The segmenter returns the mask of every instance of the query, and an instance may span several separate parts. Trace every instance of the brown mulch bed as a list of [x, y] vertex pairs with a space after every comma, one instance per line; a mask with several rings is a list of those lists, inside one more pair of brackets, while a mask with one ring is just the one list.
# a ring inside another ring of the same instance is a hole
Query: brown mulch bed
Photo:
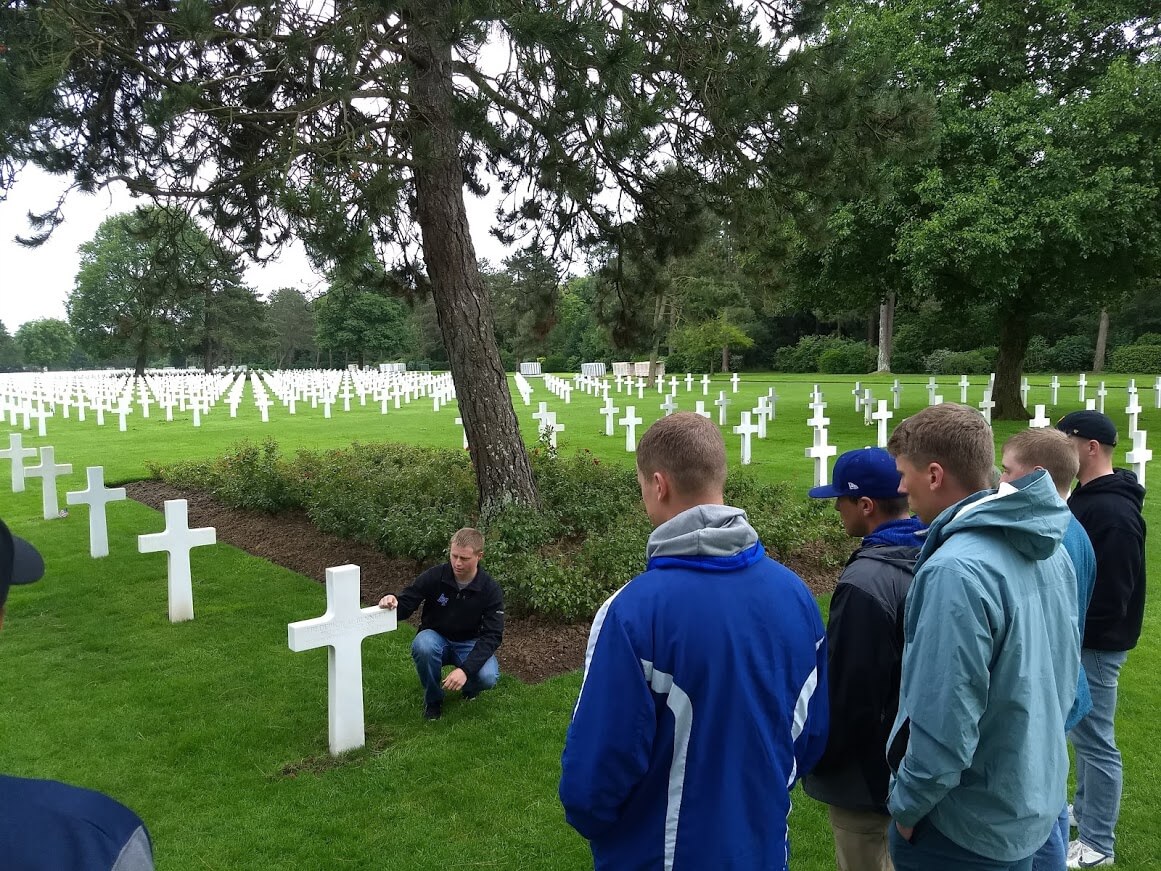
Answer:
[[[361, 597], [364, 607], [376, 604], [383, 595], [400, 592], [424, 567], [414, 560], [389, 557], [375, 548], [317, 530], [304, 512], [298, 511], [274, 515], [230, 508], [206, 492], [181, 490], [160, 481], [142, 481], [125, 485], [130, 498], [161, 511], [166, 499], [187, 499], [190, 527], [211, 526], [217, 530], [217, 540], [323, 583], [326, 568], [353, 563], [361, 568]], [[507, 617], [502, 650], [503, 670], [530, 684], [582, 668], [590, 621], [564, 625], [533, 616], [525, 618]], [[804, 579], [815, 595], [832, 591], [839, 570], [820, 567], [817, 553], [809, 548], [783, 561]], [[418, 615], [412, 615], [411, 622], [418, 627]]]

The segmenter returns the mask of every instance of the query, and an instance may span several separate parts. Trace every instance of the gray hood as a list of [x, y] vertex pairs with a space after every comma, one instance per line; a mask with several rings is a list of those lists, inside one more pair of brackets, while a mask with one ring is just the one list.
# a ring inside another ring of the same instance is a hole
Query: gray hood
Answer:
[[646, 550], [646, 560], [659, 556], [705, 556], [718, 557], [731, 556], [753, 546], [758, 540], [758, 535], [749, 523], [743, 510], [720, 504], [705, 504], [686, 510], [656, 528], [649, 537]]

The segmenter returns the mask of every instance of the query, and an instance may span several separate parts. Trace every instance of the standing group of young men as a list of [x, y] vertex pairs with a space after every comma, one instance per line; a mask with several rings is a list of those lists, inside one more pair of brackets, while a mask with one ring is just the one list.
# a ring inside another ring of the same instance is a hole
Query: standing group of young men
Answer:
[[[1140, 635], [1145, 592], [1143, 490], [1132, 474], [1111, 466], [1117, 431], [1107, 416], [1089, 411], [1066, 415], [1055, 430], [1028, 430], [1004, 444], [1002, 473], [997, 483], [992, 429], [975, 409], [944, 403], [901, 422], [887, 448], [846, 453], [836, 463], [833, 483], [810, 494], [833, 499], [848, 534], [862, 539], [834, 590], [827, 633], [804, 583], [766, 555], [744, 512], [724, 505], [725, 453], [718, 427], [694, 414], [675, 414], [654, 423], [637, 448], [638, 480], [654, 530], [647, 546], [647, 569], [603, 604], [590, 631], [584, 678], [563, 752], [560, 796], [569, 822], [590, 841], [598, 869], [789, 869], [789, 791], [803, 774], [805, 792], [828, 805], [840, 870], [1037, 871], [1112, 865], [1122, 769], [1113, 731], [1118, 672]], [[1077, 788], [1072, 806], [1066, 800], [1069, 736], [1077, 752]], [[1080, 834], [1068, 843], [1070, 809]]]

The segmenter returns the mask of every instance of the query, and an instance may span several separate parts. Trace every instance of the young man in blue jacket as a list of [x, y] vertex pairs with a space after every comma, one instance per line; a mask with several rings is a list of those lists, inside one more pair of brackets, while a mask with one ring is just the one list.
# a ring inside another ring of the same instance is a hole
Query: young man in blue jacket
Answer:
[[813, 766], [824, 749], [827, 724], [826, 644], [820, 614], [806, 586], [795, 574], [767, 556], [744, 511], [724, 505], [725, 449], [717, 426], [695, 414], [680, 413], [658, 420], [644, 435], [637, 450], [638, 478], [646, 510], [655, 528], [646, 544], [647, 569], [606, 600], [594, 619], [586, 654], [585, 674], [564, 749], [559, 793], [569, 824], [590, 841], [596, 870], [783, 871], [788, 867], [787, 819], [793, 783]]
[[[60, 871], [64, 869], [84, 869], [94, 871], [150, 871], [154, 868], [150, 838], [142, 821], [129, 809], [103, 794], [54, 781], [29, 779], [0, 775], [0, 867], [8, 871]], [[0, 627], [10, 586], [31, 583], [43, 577], [44, 565], [41, 556], [30, 543], [13, 535], [4, 523], [0, 520]]]
[[825, 753], [812, 773], [803, 778], [803, 789], [810, 797], [827, 804], [839, 871], [892, 871], [887, 839], [891, 821], [886, 804], [890, 774], [883, 751], [897, 712], [903, 647], [904, 604], [922, 542], [922, 522], [909, 514], [907, 497], [899, 493], [900, 476], [893, 458], [882, 448], [871, 447], [845, 452], [835, 463], [830, 484], [810, 489], [812, 498], [833, 498], [846, 533], [862, 541], [845, 565], [832, 596], [827, 627], [830, 730]]
[[[1031, 428], [1017, 433], [1005, 442], [1002, 449], [1001, 482], [1014, 482], [1039, 469], [1047, 471], [1060, 497], [1067, 501], [1070, 488], [1079, 468], [1076, 452], [1066, 435], [1053, 428]], [[1077, 625], [1082, 640], [1084, 635], [1086, 611], [1090, 602], [1095, 584], [1096, 564], [1094, 550], [1084, 529], [1073, 515], [1062, 545], [1072, 561], [1077, 580]], [[1060, 816], [1048, 840], [1033, 856], [1033, 871], [1065, 871], [1069, 830], [1067, 801], [1063, 800]], [[1079, 674], [1076, 699], [1065, 723], [1066, 732], [1072, 729], [1091, 711], [1092, 701], [1083, 665]]]
[[1057, 820], [1069, 769], [1064, 726], [1076, 696], [1079, 668], [1076, 577], [1069, 557], [1061, 545], [1069, 525], [1069, 511], [1042, 470], [991, 491], [995, 459], [994, 433], [977, 410], [963, 405], [944, 404], [927, 408], [899, 424], [889, 442], [913, 510], [929, 527], [906, 602], [905, 641], [899, 713], [888, 746], [888, 760], [895, 772], [887, 805], [896, 823], [890, 832], [891, 855], [897, 871], [1027, 871]]

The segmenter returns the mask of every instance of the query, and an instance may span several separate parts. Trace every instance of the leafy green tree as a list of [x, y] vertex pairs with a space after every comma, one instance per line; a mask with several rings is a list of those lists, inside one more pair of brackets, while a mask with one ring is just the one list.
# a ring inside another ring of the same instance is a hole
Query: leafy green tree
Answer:
[[340, 286], [334, 286], [314, 303], [317, 326], [316, 342], [321, 349], [341, 358], [344, 364], [355, 362], [361, 367], [370, 362], [405, 359], [415, 348], [415, 339], [406, 305], [398, 300], [372, 291], [353, 290]]
[[231, 330], [253, 328], [244, 322], [238, 325], [214, 316], [213, 298], [239, 285], [240, 265], [182, 213], [154, 207], [111, 217], [101, 224], [93, 239], [81, 245], [81, 265], [65, 307], [81, 346], [93, 359], [106, 360], [128, 357], [134, 361], [137, 376], [143, 375], [148, 361], [158, 354], [193, 345], [209, 358]]
[[294, 365], [300, 355], [313, 355], [316, 347], [315, 340], [316, 325], [315, 316], [310, 301], [299, 291], [293, 288], [286, 287], [275, 290], [268, 299], [266, 320], [273, 334], [273, 344], [275, 355], [275, 368], [287, 368]]
[[1022, 361], [1042, 312], [1086, 304], [1094, 331], [1100, 308], [1118, 302], [1158, 270], [1161, 249], [1161, 71], [1156, 3], [1127, 0], [1047, 0], [1032, 4], [951, 4], [938, 9], [917, 0], [852, 0], [835, 6], [828, 21], [847, 35], [849, 43], [886, 49], [895, 56], [900, 87], [932, 95], [938, 126], [938, 143], [931, 156], [914, 164], [893, 163], [883, 171], [887, 193], [878, 199], [853, 197], [826, 214], [831, 233], [825, 245], [807, 247], [798, 272], [818, 276], [802, 285], [811, 294], [826, 286], [876, 305], [887, 292], [898, 291], [901, 300], [937, 300], [948, 317], [962, 324], [966, 308], [982, 306], [998, 341], [994, 415], [1002, 420], [1028, 417], [1018, 392]]
[[18, 368], [21, 362], [21, 352], [19, 347], [4, 325], [0, 322], [0, 371], [10, 371]]
[[696, 323], [690, 323], [678, 328], [670, 338], [670, 345], [674, 352], [680, 354], [690, 368], [711, 373], [714, 369], [715, 358], [719, 358], [725, 372], [729, 369], [729, 348], [746, 349], [753, 347], [754, 342], [743, 330], [728, 321], [724, 315]]
[[59, 319], [47, 318], [27, 322], [18, 329], [15, 335], [15, 342], [19, 347], [26, 362], [39, 368], [66, 368], [76, 345], [73, 330], [67, 322]]
[[[551, 253], [622, 238], [626, 218], [672, 224], [681, 218], [658, 193], [657, 177], [671, 167], [721, 205], [768, 175], [777, 178], [789, 201], [822, 172], [845, 173], [844, 149], [852, 140], [879, 141], [885, 116], [856, 110], [862, 89], [826, 86], [838, 46], [802, 43], [820, 19], [821, 0], [759, 0], [746, 7], [728, 0], [658, 4], [654, 0], [468, 3], [446, 0], [320, 4], [263, 0], [238, 5], [207, 2], [110, 4], [94, 0], [12, 1], [0, 8], [0, 35], [7, 49], [0, 64], [0, 189], [6, 190], [25, 161], [71, 177], [82, 191], [119, 179], [136, 195], [194, 203], [223, 235], [256, 256], [296, 235], [323, 265], [340, 267], [400, 249], [412, 286], [432, 293], [460, 402], [484, 509], [538, 500], [498, 352], [492, 316], [468, 229], [463, 189], [480, 194], [492, 179], [503, 198], [494, 233]], [[62, 217], [58, 206], [33, 227], [48, 231]], [[421, 242], [423, 268], [411, 257]]]
[[485, 264], [482, 270], [496, 316], [496, 328], [501, 347], [520, 359], [529, 359], [548, 352], [547, 339], [556, 323], [560, 281], [559, 271], [555, 263], [543, 253], [534, 249], [525, 249], [504, 259], [502, 270], [494, 270]]
[[208, 281], [206, 276], [202, 276], [202, 293], [196, 297], [193, 309], [193, 334], [188, 344], [201, 360], [204, 370], [210, 373], [216, 366], [255, 362], [265, 357], [274, 340], [273, 332], [266, 319], [267, 309], [254, 290], [241, 283], [240, 265], [235, 273], [226, 273], [221, 282]]

